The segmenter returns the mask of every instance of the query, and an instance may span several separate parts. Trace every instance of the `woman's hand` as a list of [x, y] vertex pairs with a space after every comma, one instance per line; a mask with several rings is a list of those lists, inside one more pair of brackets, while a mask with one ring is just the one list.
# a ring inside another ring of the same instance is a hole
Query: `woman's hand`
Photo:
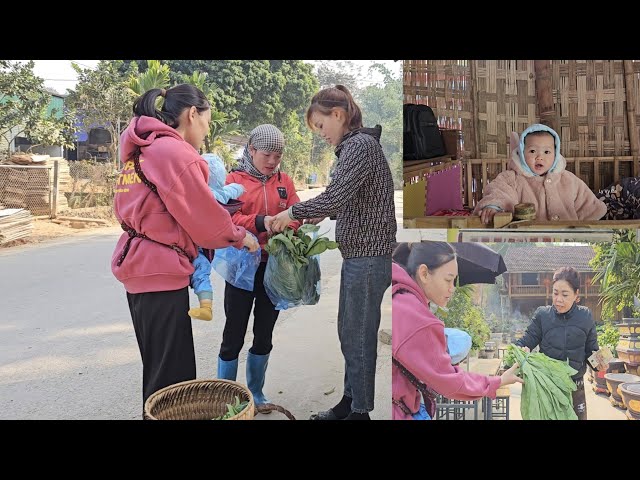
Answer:
[[272, 229], [271, 225], [273, 218], [272, 216], [265, 216], [264, 219], [264, 225], [267, 231], [268, 235], [272, 235]]
[[248, 251], [252, 253], [258, 250], [259, 246], [258, 242], [253, 235], [248, 232], [246, 232], [246, 234], [243, 240], [243, 246], [248, 249]]
[[530, 351], [529, 347], [523, 346], [525, 347], [521, 347], [523, 351], [527, 352], [525, 353], [530, 353]]
[[500, 386], [510, 385], [517, 382], [523, 384], [524, 380], [517, 376], [516, 372], [519, 368], [519, 364], [513, 363], [515, 364], [501, 375], [501, 382]]
[[278, 233], [283, 231], [292, 221], [289, 216], [288, 211], [285, 210], [272, 217], [270, 223], [270, 227], [272, 232]]

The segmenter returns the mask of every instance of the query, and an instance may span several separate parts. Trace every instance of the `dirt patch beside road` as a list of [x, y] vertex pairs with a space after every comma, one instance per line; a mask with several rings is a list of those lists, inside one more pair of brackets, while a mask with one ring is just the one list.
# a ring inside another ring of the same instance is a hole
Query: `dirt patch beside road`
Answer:
[[109, 222], [108, 225], [84, 222], [73, 222], [65, 220], [55, 220], [47, 219], [33, 220], [33, 229], [30, 236], [0, 245], [0, 248], [8, 248], [30, 244], [35, 244], [57, 238], [77, 234], [82, 232], [87, 233], [97, 233], [103, 230], [111, 230], [118, 225], [111, 206], [95, 207], [73, 209], [69, 209], [58, 213], [58, 216], [63, 216], [105, 220]]

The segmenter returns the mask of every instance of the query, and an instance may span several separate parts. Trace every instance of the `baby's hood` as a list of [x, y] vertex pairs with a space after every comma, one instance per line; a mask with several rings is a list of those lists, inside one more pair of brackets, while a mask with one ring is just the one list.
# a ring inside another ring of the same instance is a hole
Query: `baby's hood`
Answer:
[[447, 349], [450, 356], [452, 365], [456, 365], [466, 358], [472, 346], [472, 337], [465, 331], [455, 328], [445, 328], [445, 335], [447, 342]]
[[[551, 128], [545, 125], [539, 124], [533, 124], [523, 131], [517, 143], [517, 148], [512, 151], [512, 157], [509, 166], [514, 170], [518, 171], [521, 175], [529, 177], [539, 176], [531, 170], [527, 164], [524, 157], [524, 144], [526, 136], [531, 133], [541, 131], [547, 132], [554, 136], [555, 157], [552, 166], [547, 173], [560, 173], [566, 168], [566, 161], [560, 153], [560, 138], [556, 132]], [[511, 143], [512, 149], [514, 146], [514, 140], [512, 137]]]

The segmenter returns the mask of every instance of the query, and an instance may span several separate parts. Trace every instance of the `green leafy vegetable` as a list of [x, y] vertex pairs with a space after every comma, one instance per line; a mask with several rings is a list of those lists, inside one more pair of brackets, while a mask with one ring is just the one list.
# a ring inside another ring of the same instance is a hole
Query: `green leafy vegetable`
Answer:
[[213, 420], [226, 420], [240, 413], [247, 407], [249, 403], [248, 401], [240, 402], [239, 397], [235, 395], [235, 402], [232, 404], [226, 404], [227, 409], [227, 413], [223, 415], [213, 418]]
[[510, 366], [517, 362], [520, 366], [519, 375], [525, 382], [522, 388], [521, 407], [521, 415], [524, 420], [548, 419], [567, 420], [578, 420], [573, 408], [572, 393], [577, 387], [571, 377], [578, 372], [565, 361], [555, 360], [542, 353], [528, 353], [516, 345], [510, 344], [504, 359], [505, 366]]

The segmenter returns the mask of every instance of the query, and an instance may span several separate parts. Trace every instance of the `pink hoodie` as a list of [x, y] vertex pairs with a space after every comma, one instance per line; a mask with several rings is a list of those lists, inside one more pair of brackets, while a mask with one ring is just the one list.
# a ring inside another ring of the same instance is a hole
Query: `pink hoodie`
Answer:
[[[127, 161], [117, 179], [114, 206], [116, 217], [137, 231], [156, 241], [169, 245], [174, 244], [184, 249], [194, 259], [197, 255], [197, 246], [210, 249], [232, 246], [241, 248], [245, 233], [244, 228], [233, 225], [230, 215], [215, 200], [208, 187], [208, 164], [190, 144], [185, 141], [176, 130], [154, 118], [142, 116], [134, 118], [121, 136], [121, 159], [129, 159], [136, 146], [143, 146], [140, 161], [142, 171], [149, 181], [157, 186], [158, 194], [154, 193], [140, 180], [133, 167], [133, 161]], [[172, 249], [145, 239], [134, 238], [131, 242], [129, 251], [121, 265], [116, 265], [128, 238], [128, 233], [123, 233], [116, 246], [111, 262], [112, 272], [129, 293], [137, 293], [176, 290], [189, 285], [194, 268], [188, 258]], [[150, 132], [149, 136], [142, 140], [141, 135]]]
[[[444, 323], [430, 311], [427, 298], [422, 290], [404, 269], [394, 262], [392, 266], [392, 355], [418, 379], [437, 392], [447, 398], [459, 400], [474, 400], [487, 396], [494, 399], [501, 382], [500, 377], [467, 372], [456, 366], [451, 366], [451, 359], [447, 351]], [[422, 396], [396, 366], [392, 364], [392, 396], [394, 400], [401, 400], [413, 412], [418, 412]], [[400, 408], [394, 404], [392, 419], [412, 420], [411, 416], [404, 414]]]

